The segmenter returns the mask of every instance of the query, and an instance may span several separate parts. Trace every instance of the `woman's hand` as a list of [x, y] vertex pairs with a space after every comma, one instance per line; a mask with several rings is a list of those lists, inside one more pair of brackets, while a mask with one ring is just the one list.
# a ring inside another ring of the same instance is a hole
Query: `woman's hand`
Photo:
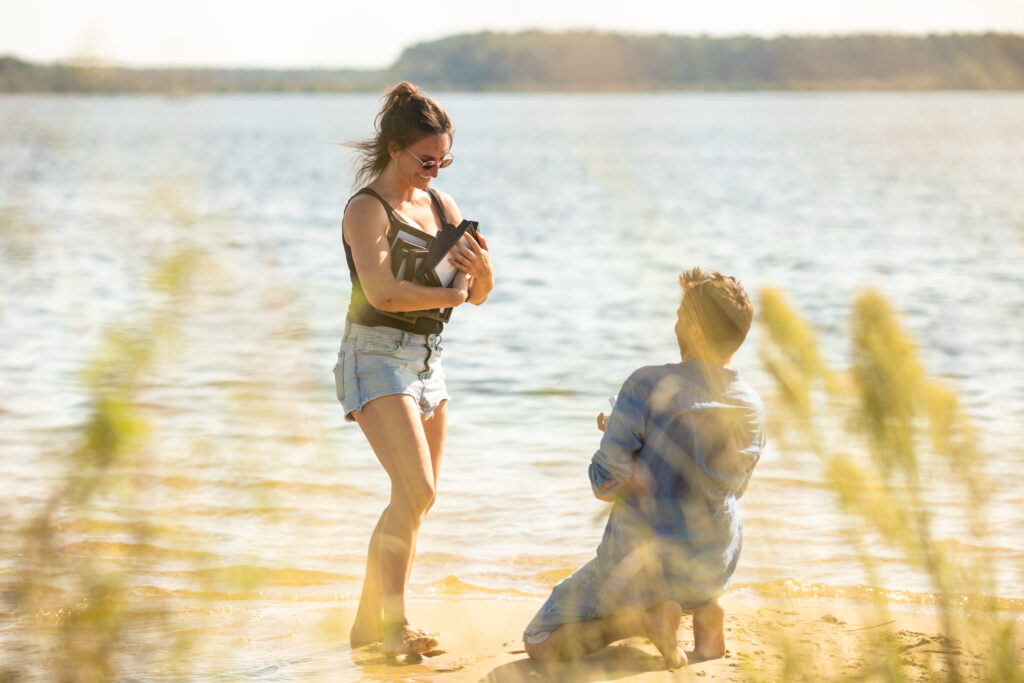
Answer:
[[603, 432], [608, 422], [608, 418], [604, 412], [600, 412], [597, 417], [597, 428]]
[[493, 279], [493, 272], [486, 240], [480, 234], [475, 237], [468, 230], [464, 236], [464, 240], [459, 240], [451, 251], [449, 261], [458, 269], [476, 279]]
[[483, 303], [487, 298], [494, 285], [494, 275], [486, 239], [481, 235], [475, 236], [467, 232], [465, 236], [465, 244], [461, 239], [453, 248], [450, 254], [449, 260], [460, 272], [469, 276], [470, 280], [468, 301], [476, 305]]

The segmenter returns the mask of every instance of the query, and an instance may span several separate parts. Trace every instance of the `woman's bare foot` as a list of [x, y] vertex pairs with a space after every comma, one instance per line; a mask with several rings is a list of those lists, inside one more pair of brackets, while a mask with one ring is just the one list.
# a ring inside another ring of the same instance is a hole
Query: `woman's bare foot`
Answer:
[[420, 654], [430, 651], [438, 645], [438, 641], [426, 632], [406, 624], [401, 624], [382, 640], [382, 650], [388, 655], [399, 655]]
[[368, 619], [361, 619], [357, 616], [356, 620], [353, 624], [350, 630], [350, 645], [352, 649], [365, 646], [376, 642], [380, 642], [383, 638], [383, 630], [381, 622]]
[[[353, 625], [350, 631], [350, 647], [353, 649], [366, 646], [384, 641], [384, 625], [379, 621], [374, 624], [364, 623], [357, 623]], [[405, 624], [404, 628], [426, 638], [433, 640], [436, 646], [436, 639], [433, 639], [428, 632]]]
[[724, 610], [716, 599], [693, 612], [693, 625], [695, 645], [694, 655], [702, 660], [716, 659], [725, 656], [726, 652], [724, 629]]
[[688, 663], [686, 655], [678, 645], [677, 633], [683, 612], [679, 604], [673, 601], [665, 601], [644, 612], [644, 619], [649, 638], [661, 654], [668, 669], [675, 669], [684, 666]]
[[[356, 617], [350, 630], [350, 647], [353, 649], [384, 641], [387, 629], [385, 628], [384, 621], [380, 614], [374, 615], [372, 610], [362, 610], [362, 604], [357, 612]], [[408, 621], [401, 624], [406, 628], [428, 638], [430, 637], [426, 631], [409, 626]]]

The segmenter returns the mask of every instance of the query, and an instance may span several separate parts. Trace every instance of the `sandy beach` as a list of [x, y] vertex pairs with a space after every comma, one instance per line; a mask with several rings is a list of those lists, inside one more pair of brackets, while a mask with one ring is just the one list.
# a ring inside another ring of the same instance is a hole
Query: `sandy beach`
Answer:
[[[983, 680], [986, 661], [979, 645], [952, 640], [942, 635], [936, 615], [914, 610], [890, 610], [883, 616], [872, 606], [845, 606], [807, 602], [789, 603], [758, 603], [743, 597], [722, 601], [727, 611], [726, 629], [728, 653], [724, 659], [696, 662], [676, 671], [666, 671], [652, 643], [642, 638], [621, 641], [576, 663], [542, 664], [525, 657], [520, 632], [541, 603], [533, 600], [483, 599], [416, 600], [409, 603], [410, 620], [437, 634], [440, 647], [424, 656], [389, 659], [372, 645], [350, 652], [352, 664], [362, 670], [363, 680], [469, 681], [516, 682], [524, 681], [685, 680], [717, 680], [721, 681], [875, 679], [887, 664], [879, 645], [888, 643], [889, 663], [898, 665], [910, 680], [929, 680], [937, 674], [945, 680], [952, 662], [965, 680]], [[345, 638], [355, 607], [349, 604], [320, 623], [331, 625], [321, 636], [333, 634]], [[685, 616], [678, 635], [685, 650], [693, 649], [689, 618]], [[1024, 647], [1020, 618], [1015, 621], [1017, 647]]]

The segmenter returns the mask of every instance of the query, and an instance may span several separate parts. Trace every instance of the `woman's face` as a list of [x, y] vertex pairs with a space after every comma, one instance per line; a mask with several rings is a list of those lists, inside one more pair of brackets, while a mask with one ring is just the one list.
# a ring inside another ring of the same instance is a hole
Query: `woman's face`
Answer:
[[[433, 178], [438, 176], [441, 161], [449, 151], [450, 143], [448, 135], [444, 134], [435, 134], [422, 138], [406, 148], [392, 150], [392, 161], [395, 165], [399, 177], [414, 187], [426, 190]], [[424, 162], [435, 161], [434, 165], [426, 171], [421, 168]]]

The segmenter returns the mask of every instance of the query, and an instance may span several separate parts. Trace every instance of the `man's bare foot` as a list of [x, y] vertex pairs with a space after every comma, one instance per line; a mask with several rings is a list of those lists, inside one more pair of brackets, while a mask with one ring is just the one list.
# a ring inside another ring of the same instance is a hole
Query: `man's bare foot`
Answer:
[[682, 610], [679, 604], [673, 601], [665, 601], [648, 610], [643, 615], [649, 638], [661, 654], [668, 669], [675, 669], [684, 666], [688, 663], [686, 655], [678, 645], [677, 634], [682, 615]]
[[438, 644], [437, 640], [424, 631], [414, 628], [407, 624], [401, 624], [382, 640], [382, 649], [386, 654], [397, 655], [422, 654], [435, 648]]
[[693, 612], [693, 625], [695, 645], [694, 652], [695, 656], [702, 660], [716, 659], [725, 656], [726, 652], [724, 629], [724, 610], [716, 599]]

